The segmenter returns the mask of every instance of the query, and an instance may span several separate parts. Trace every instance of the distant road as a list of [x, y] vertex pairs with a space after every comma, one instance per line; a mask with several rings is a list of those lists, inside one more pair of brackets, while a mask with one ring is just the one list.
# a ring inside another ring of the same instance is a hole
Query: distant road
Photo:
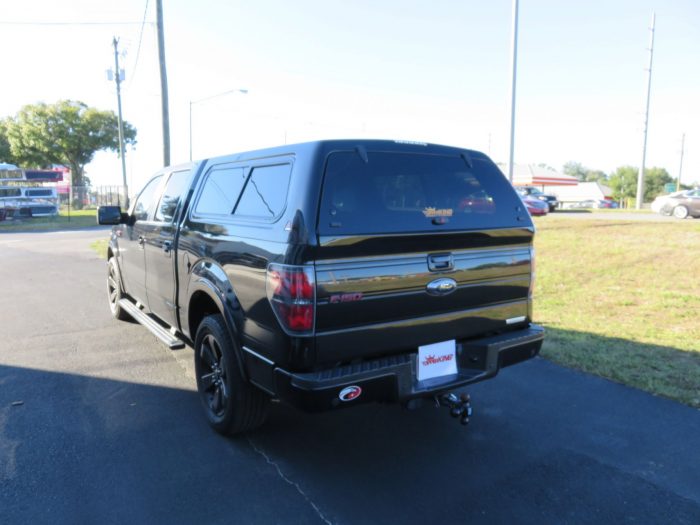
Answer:
[[677, 219], [671, 216], [663, 216], [656, 213], [630, 212], [623, 211], [615, 212], [587, 211], [557, 210], [549, 216], [585, 219], [612, 220], [622, 220], [645, 221], [659, 222], [676, 221], [692, 221], [693, 219], [687, 219], [683, 220]]

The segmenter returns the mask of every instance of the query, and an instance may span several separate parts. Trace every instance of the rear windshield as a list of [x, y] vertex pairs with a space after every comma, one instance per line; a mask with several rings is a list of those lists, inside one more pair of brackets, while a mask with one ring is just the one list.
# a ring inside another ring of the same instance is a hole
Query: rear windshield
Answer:
[[485, 159], [473, 159], [471, 168], [463, 158], [423, 154], [388, 152], [368, 152], [366, 162], [357, 152], [337, 152], [329, 155], [325, 175], [319, 220], [319, 231], [321, 235], [416, 232], [510, 227], [523, 224], [518, 222], [518, 208], [522, 209], [522, 202], [495, 164]]

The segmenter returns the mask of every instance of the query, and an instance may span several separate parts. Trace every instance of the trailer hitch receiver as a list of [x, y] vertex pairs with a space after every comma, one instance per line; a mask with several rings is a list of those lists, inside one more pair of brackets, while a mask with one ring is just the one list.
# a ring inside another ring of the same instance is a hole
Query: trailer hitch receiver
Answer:
[[468, 425], [470, 417], [471, 417], [473, 412], [470, 400], [470, 396], [466, 394], [462, 394], [458, 397], [455, 393], [448, 393], [436, 397], [436, 406], [443, 406], [449, 408], [451, 417], [459, 418], [461, 425]]

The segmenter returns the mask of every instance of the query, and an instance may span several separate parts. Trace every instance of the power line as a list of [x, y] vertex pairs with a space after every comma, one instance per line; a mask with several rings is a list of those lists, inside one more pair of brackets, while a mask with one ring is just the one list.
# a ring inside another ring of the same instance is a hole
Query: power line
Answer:
[[132, 73], [130, 78], [128, 87], [131, 87], [137, 68], [139, 60], [141, 46], [143, 34], [144, 27], [146, 22], [147, 10], [148, 10], [149, 0], [146, 0], [142, 22], [139, 37], [136, 57], [135, 62]]
[[[103, 25], [107, 26], [118, 25], [139, 25], [145, 22], [118, 21], [110, 22], [49, 22], [25, 21], [0, 21], [0, 25], [13, 26], [98, 26]], [[149, 24], [153, 24], [151, 21]]]

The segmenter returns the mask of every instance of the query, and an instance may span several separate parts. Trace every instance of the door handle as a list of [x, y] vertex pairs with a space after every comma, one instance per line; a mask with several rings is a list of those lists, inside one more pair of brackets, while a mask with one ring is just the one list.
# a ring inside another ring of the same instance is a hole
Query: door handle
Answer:
[[167, 241], [163, 241], [162, 248], [165, 253], [170, 253], [170, 252], [172, 249], [172, 241], [166, 240]]
[[433, 255], [428, 255], [428, 267], [430, 271], [443, 271], [452, 270], [454, 267], [454, 262], [452, 254], [437, 254]]

